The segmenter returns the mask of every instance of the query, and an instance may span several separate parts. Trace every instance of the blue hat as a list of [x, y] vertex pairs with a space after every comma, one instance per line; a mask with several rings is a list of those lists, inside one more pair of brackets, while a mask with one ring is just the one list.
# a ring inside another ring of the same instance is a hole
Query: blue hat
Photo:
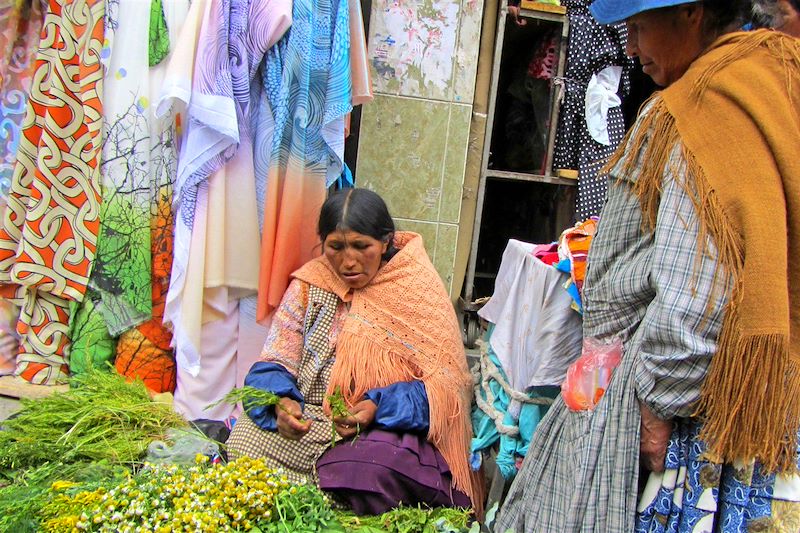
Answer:
[[589, 6], [592, 16], [601, 24], [608, 24], [622, 21], [641, 12], [655, 9], [689, 3], [693, 3], [699, 0], [596, 0]]

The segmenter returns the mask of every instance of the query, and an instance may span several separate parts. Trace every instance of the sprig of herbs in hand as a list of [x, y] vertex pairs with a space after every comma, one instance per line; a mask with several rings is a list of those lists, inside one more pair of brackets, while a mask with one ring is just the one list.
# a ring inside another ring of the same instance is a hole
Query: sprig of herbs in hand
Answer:
[[241, 401], [246, 408], [266, 406], [275, 406], [285, 412], [289, 412], [279, 403], [282, 398], [273, 393], [250, 386], [244, 386], [240, 388], [234, 388], [219, 400], [205, 407], [204, 410], [210, 409], [222, 403], [236, 404]]
[[[332, 420], [354, 416], [349, 410], [342, 394], [340, 386], [336, 386], [334, 390], [333, 394], [327, 396], [327, 400], [330, 406]], [[335, 446], [336, 433], [335, 422], [332, 422], [332, 431], [331, 446]], [[353, 442], [357, 439], [360, 433], [360, 424], [356, 424], [356, 435], [353, 440]]]
[[[242, 402], [245, 408], [250, 408], [264, 406], [274, 406], [289, 414], [287, 410], [280, 404], [281, 397], [278, 396], [271, 392], [260, 389], [250, 386], [246, 386], [239, 388], [234, 388], [219, 400], [205, 407], [206, 411], [224, 402], [232, 404]], [[352, 417], [353, 415], [349, 410], [345, 401], [340, 387], [338, 385], [332, 394], [327, 396], [327, 399], [331, 408], [331, 419], [340, 418]], [[331, 421], [331, 446], [335, 446], [336, 436], [336, 431], [335, 422]], [[356, 440], [360, 432], [360, 425], [356, 425], [356, 430]], [[310, 420], [316, 420], [314, 416], [307, 418]], [[301, 421], [306, 419], [301, 417]]]

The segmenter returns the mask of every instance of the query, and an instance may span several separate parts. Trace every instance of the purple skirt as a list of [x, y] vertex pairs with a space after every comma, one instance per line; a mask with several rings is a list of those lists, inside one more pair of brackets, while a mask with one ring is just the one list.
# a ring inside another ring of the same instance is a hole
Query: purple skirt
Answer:
[[343, 442], [325, 452], [316, 463], [320, 489], [331, 493], [335, 499], [349, 506], [358, 514], [381, 514], [400, 505], [413, 506], [420, 504], [432, 507], [472, 507], [467, 495], [453, 488], [451, 472], [441, 453], [423, 436], [409, 433], [402, 434], [374, 429], [361, 433], [356, 440]]

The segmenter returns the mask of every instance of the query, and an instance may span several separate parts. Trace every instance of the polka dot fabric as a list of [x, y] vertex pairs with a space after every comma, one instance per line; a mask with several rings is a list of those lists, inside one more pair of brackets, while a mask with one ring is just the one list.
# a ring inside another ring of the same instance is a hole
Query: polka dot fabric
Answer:
[[624, 137], [625, 125], [621, 106], [609, 110], [608, 119], [610, 146], [605, 146], [592, 139], [588, 131], [584, 113], [586, 88], [593, 74], [610, 65], [623, 66], [623, 73], [620, 89], [621, 96], [628, 94], [630, 87], [629, 75], [634, 63], [624, 54], [627, 34], [624, 24], [598, 25], [589, 12], [590, 0], [561, 0], [566, 9], [570, 24], [570, 30], [565, 77], [565, 92], [559, 118], [554, 155], [554, 169], [577, 169], [579, 173], [576, 218], [580, 221], [599, 214], [605, 202], [607, 187], [605, 180], [598, 179], [597, 172]]

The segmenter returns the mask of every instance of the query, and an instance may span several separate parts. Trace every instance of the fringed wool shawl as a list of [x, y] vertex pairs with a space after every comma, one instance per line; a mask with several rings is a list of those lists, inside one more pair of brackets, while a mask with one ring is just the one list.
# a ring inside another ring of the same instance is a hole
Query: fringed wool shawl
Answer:
[[459, 326], [449, 297], [437, 272], [426, 254], [421, 236], [408, 232], [396, 232], [394, 242], [399, 251], [389, 262], [382, 266], [370, 283], [362, 289], [352, 290], [340, 279], [324, 256], [311, 261], [293, 274], [296, 278], [333, 293], [346, 302], [350, 302], [350, 309], [337, 341], [336, 356], [328, 389], [330, 395], [339, 386], [346, 401], [351, 405], [361, 400], [368, 390], [402, 381], [421, 380], [425, 386], [430, 406], [430, 425], [428, 439], [441, 452], [452, 472], [455, 487], [469, 495], [475, 506], [480, 509], [483, 495], [478, 475], [471, 471], [468, 462], [469, 445], [472, 434], [470, 419], [472, 380], [468, 370]]

